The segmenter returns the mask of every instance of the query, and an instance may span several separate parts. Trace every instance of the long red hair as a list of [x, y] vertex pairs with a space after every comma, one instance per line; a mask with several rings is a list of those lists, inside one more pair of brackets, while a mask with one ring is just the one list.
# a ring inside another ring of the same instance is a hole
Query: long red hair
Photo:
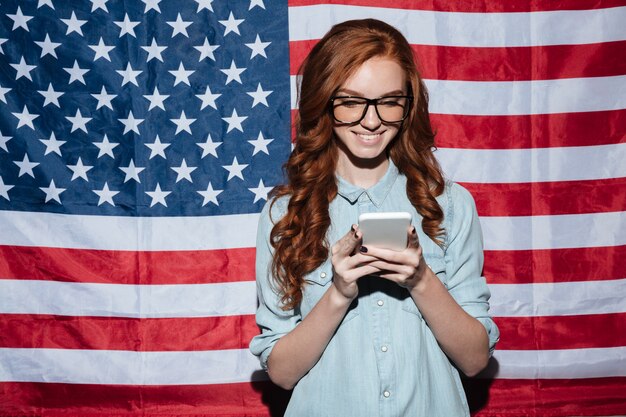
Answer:
[[389, 58], [397, 62], [406, 71], [409, 94], [414, 97], [410, 113], [386, 151], [398, 170], [407, 177], [407, 196], [422, 218], [422, 228], [429, 237], [437, 242], [443, 231], [440, 226], [444, 213], [435, 198], [443, 192], [444, 182], [441, 170], [433, 154], [434, 136], [428, 114], [428, 94], [416, 66], [410, 45], [400, 32], [386, 23], [372, 19], [348, 21], [335, 25], [314, 47], [300, 68], [299, 115], [296, 125], [295, 147], [285, 166], [288, 182], [274, 189], [272, 198], [286, 197], [289, 201], [286, 214], [276, 222], [269, 237], [274, 251], [272, 270], [285, 309], [295, 308], [301, 301], [305, 275], [318, 267], [328, 258], [329, 250], [326, 234], [330, 225], [329, 204], [337, 195], [337, 183], [335, 172], [337, 157], [337, 146], [333, 131], [333, 121], [329, 111], [329, 100], [349, 77], [366, 61], [375, 57]]

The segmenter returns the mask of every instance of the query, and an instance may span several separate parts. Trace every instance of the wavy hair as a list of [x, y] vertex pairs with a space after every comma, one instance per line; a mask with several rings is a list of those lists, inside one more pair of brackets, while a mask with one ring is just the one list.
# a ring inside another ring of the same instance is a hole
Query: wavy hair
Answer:
[[444, 182], [441, 170], [433, 154], [434, 136], [428, 115], [428, 93], [419, 74], [410, 45], [400, 32], [386, 23], [372, 19], [348, 21], [335, 25], [313, 48], [300, 67], [299, 114], [297, 118], [294, 149], [284, 167], [288, 182], [272, 190], [273, 202], [282, 197], [289, 198], [286, 214], [275, 223], [270, 235], [270, 242], [274, 249], [272, 269], [284, 309], [295, 308], [301, 301], [305, 275], [320, 266], [329, 257], [329, 243], [325, 237], [330, 225], [329, 204], [337, 195], [337, 180], [335, 174], [338, 153], [336, 139], [333, 132], [333, 121], [329, 111], [329, 101], [346, 80], [365, 62], [375, 57], [392, 59], [403, 68], [407, 76], [408, 91], [414, 98], [409, 115], [402, 124], [397, 135], [387, 149], [388, 155], [401, 173], [407, 177], [407, 196], [422, 218], [422, 228], [429, 237], [439, 244], [442, 231], [443, 212], [435, 198], [443, 192]]

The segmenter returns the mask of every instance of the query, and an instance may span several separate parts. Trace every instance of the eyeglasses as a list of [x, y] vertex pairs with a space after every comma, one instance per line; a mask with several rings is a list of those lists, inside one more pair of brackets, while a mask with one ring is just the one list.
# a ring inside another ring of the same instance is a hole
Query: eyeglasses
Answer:
[[336, 96], [330, 99], [330, 104], [331, 110], [334, 120], [342, 124], [358, 124], [366, 115], [370, 105], [374, 105], [377, 115], [382, 122], [389, 123], [395, 123], [402, 122], [408, 115], [410, 107], [413, 97], [409, 96], [386, 96], [374, 99], [370, 99], [356, 96]]

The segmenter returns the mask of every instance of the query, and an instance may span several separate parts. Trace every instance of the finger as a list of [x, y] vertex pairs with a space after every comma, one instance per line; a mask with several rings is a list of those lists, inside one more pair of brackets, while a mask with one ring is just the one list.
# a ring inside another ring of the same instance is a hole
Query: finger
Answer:
[[405, 277], [411, 276], [415, 272], [415, 268], [408, 265], [398, 264], [391, 263], [378, 260], [379, 261], [374, 261], [369, 263], [368, 265], [376, 268], [382, 271], [386, 271], [390, 273], [399, 274]]
[[335, 243], [331, 249], [331, 252], [333, 256], [337, 255], [342, 256], [349, 256], [354, 252], [360, 241], [360, 237], [357, 225], [353, 224], [351, 228], [340, 240]]
[[407, 239], [409, 248], [417, 248], [421, 245], [419, 245], [419, 240], [417, 232], [415, 226], [411, 226], [408, 231], [408, 235]]
[[408, 253], [405, 251], [397, 251], [389, 249], [381, 248], [373, 246], [362, 246], [358, 249], [360, 253], [383, 260], [390, 262], [397, 263], [405, 263], [409, 261], [408, 257]]
[[367, 275], [378, 274], [381, 270], [369, 264], [357, 267], [351, 270], [350, 273], [351, 274], [353, 278], [357, 279]]

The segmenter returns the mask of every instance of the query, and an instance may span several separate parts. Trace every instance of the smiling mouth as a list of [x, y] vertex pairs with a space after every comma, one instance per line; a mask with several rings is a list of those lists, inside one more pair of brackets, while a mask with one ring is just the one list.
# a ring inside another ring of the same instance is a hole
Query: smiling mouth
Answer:
[[384, 132], [370, 133], [362, 133], [354, 132], [356, 135], [365, 140], [368, 141], [374, 140], [380, 137], [381, 137]]

